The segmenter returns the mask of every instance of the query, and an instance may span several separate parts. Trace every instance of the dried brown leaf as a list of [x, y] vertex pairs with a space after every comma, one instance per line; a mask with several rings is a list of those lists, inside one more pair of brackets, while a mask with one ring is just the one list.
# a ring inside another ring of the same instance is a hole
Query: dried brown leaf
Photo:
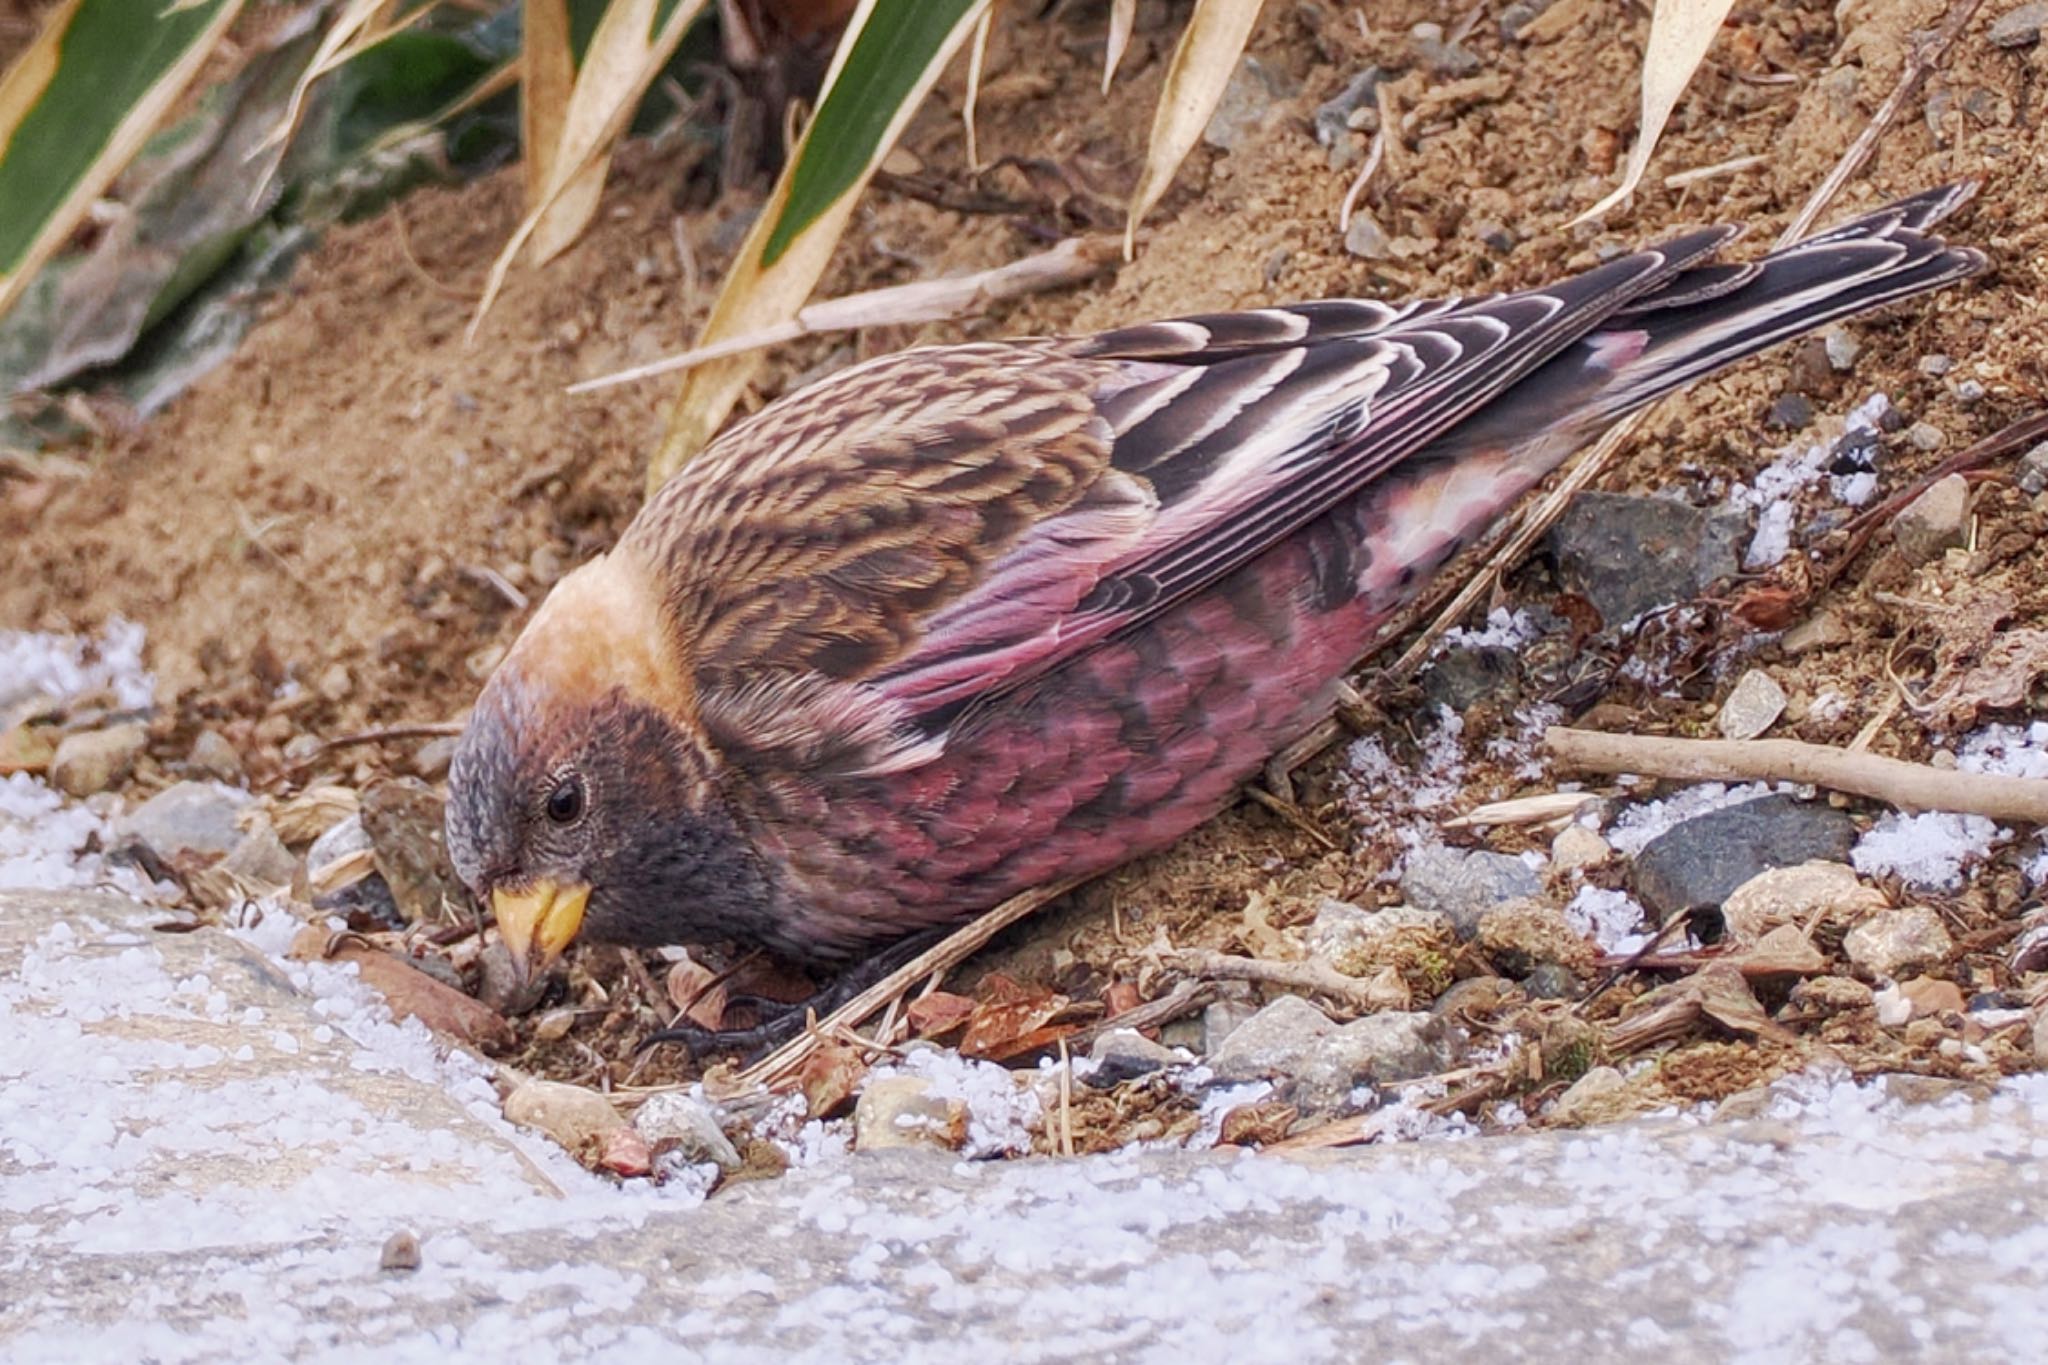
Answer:
[[1726, 19], [1733, 0], [1656, 0], [1652, 14], [1652, 25], [1641, 76], [1641, 113], [1637, 139], [1624, 169], [1622, 180], [1615, 190], [1574, 221], [1579, 223], [1602, 215], [1628, 198], [1642, 178], [1665, 124]]
[[914, 1036], [925, 1038], [943, 1037], [966, 1026], [972, 1018], [977, 1008], [976, 1002], [968, 997], [946, 992], [934, 992], [911, 1001], [907, 1009], [907, 1019]]
[[807, 1115], [819, 1119], [834, 1117], [850, 1107], [869, 1071], [869, 1065], [855, 1048], [828, 1041], [809, 1055], [797, 1073], [798, 1087], [805, 1099]]
[[1136, 231], [1143, 218], [1165, 193], [1186, 156], [1200, 138], [1231, 79], [1262, 6], [1262, 0], [1198, 0], [1168, 67], [1151, 130], [1145, 162], [1131, 200], [1124, 245], [1126, 260], [1134, 256]]

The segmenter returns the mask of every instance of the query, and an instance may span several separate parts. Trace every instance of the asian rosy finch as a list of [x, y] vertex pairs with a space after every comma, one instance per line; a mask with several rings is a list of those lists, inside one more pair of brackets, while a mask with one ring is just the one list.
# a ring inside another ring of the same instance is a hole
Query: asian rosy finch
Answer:
[[741, 422], [658, 492], [611, 551], [561, 580], [482, 692], [451, 771], [447, 845], [524, 970], [539, 972], [578, 935], [630, 946], [740, 938], [807, 962], [844, 962], [883, 942], [959, 921], [1039, 883], [1099, 871], [1165, 844], [1218, 811], [1270, 755], [1313, 725], [1372, 627], [1563, 459], [1631, 410], [1774, 343], [1971, 275], [1984, 261], [1925, 232], [1973, 192], [1963, 184], [1912, 197], [1747, 265], [1716, 261], [1733, 229], [1694, 231], [1541, 289], [1473, 300], [1330, 301], [1144, 324], [1087, 337], [966, 344], [907, 351], [845, 369]]

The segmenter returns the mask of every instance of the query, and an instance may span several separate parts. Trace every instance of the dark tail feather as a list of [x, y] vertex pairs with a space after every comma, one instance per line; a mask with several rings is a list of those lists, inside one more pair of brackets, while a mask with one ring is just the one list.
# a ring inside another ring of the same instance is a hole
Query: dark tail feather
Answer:
[[1707, 265], [1683, 273], [1658, 292], [1631, 304], [1587, 339], [1596, 366], [1614, 366], [1591, 401], [1599, 420], [1611, 420], [1750, 354], [1845, 318], [1952, 283], [1982, 270], [1986, 260], [1980, 251], [1952, 247], [1926, 231], [1975, 194], [1975, 182], [1962, 182], [1909, 197], [1744, 266]]

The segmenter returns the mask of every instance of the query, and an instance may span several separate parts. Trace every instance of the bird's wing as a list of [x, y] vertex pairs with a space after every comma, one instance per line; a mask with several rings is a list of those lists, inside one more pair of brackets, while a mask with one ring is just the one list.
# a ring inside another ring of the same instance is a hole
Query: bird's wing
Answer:
[[1710, 230], [1627, 256], [1543, 291], [1395, 307], [1343, 300], [1149, 324], [1078, 340], [978, 344], [911, 351], [845, 370], [737, 427], [663, 493], [634, 531], [663, 569], [691, 657], [701, 715], [714, 740], [810, 764], [894, 769], [920, 763], [966, 710], [1053, 670], [1104, 638], [1135, 627], [1298, 531], [1424, 447], [1615, 311], [1716, 250], [1732, 234]]

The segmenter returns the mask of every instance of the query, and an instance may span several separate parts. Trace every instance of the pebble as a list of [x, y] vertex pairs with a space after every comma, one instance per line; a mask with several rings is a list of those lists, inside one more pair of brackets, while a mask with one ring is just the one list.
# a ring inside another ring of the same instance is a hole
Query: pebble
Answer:
[[1851, 632], [1839, 615], [1831, 610], [1824, 610], [1787, 630], [1779, 645], [1788, 656], [1797, 656], [1818, 649], [1836, 647], [1849, 642], [1852, 638]]
[[1939, 427], [1925, 421], [1914, 423], [1906, 429], [1905, 438], [1910, 445], [1921, 452], [1932, 452], [1940, 449], [1946, 444], [1947, 438], [1945, 432]]
[[1602, 866], [1613, 857], [1612, 847], [1596, 831], [1575, 823], [1567, 826], [1552, 841], [1550, 855], [1552, 868], [1561, 873]]
[[1458, 939], [1452, 919], [1443, 913], [1398, 905], [1370, 912], [1340, 900], [1324, 898], [1306, 935], [1310, 950], [1344, 975], [1366, 979], [1390, 967], [1413, 995], [1433, 999], [1449, 985]]
[[1344, 247], [1350, 254], [1366, 259], [1387, 259], [1391, 254], [1391, 240], [1368, 211], [1358, 210], [1353, 215], [1344, 237]]
[[1450, 79], [1458, 79], [1476, 74], [1484, 64], [1479, 56], [1459, 44], [1444, 41], [1440, 29], [1436, 35], [1416, 37], [1414, 47], [1417, 57], [1439, 77]]
[[1409, 857], [1400, 876], [1400, 891], [1408, 905], [1448, 917], [1459, 939], [1470, 940], [1478, 931], [1481, 917], [1489, 908], [1505, 902], [1540, 895], [1542, 883], [1537, 873], [1518, 857], [1481, 850], [1461, 850], [1435, 844], [1415, 851]]
[[2031, 46], [2039, 42], [2044, 28], [2048, 28], [2048, 0], [2031, 0], [2002, 14], [1990, 26], [1987, 36], [1993, 46], [2006, 49], [2014, 49]]
[[1217, 1077], [1227, 1081], [1247, 1081], [1299, 1074], [1306, 1067], [1322, 1040], [1338, 1028], [1319, 1008], [1301, 996], [1284, 994], [1257, 1011], [1236, 1028], [1211, 1052], [1207, 1063]]
[[631, 1126], [608, 1099], [595, 1091], [579, 1086], [530, 1078], [520, 1083], [506, 1096], [503, 1105], [504, 1117], [516, 1124], [543, 1132], [573, 1154], [594, 1156], [604, 1135], [610, 1131]]
[[139, 723], [125, 723], [98, 730], [66, 734], [58, 743], [48, 769], [50, 781], [60, 790], [77, 798], [107, 790], [125, 778], [147, 747], [147, 728]]
[[1203, 1056], [1213, 1056], [1235, 1031], [1258, 1012], [1258, 1006], [1249, 999], [1225, 998], [1214, 1001], [1205, 1008], [1200, 1019], [1199, 1043]]
[[1277, 103], [1292, 97], [1298, 88], [1291, 77], [1248, 56], [1242, 59], [1227, 84], [1203, 133], [1203, 140], [1213, 147], [1226, 151], [1235, 151], [1242, 145], [1247, 135], [1262, 124], [1272, 114]]
[[1480, 920], [1476, 942], [1502, 973], [1514, 977], [1526, 977], [1547, 964], [1570, 968], [1592, 964], [1594, 947], [1571, 927], [1556, 908], [1535, 899], [1519, 899], [1488, 909]]
[[1966, 406], [1979, 402], [1986, 396], [1987, 388], [1982, 382], [1973, 378], [1967, 378], [1958, 382], [1955, 386], [1954, 392], [1958, 402]]
[[670, 1091], [653, 1094], [635, 1113], [632, 1122], [656, 1157], [672, 1152], [689, 1164], [715, 1163], [726, 1171], [738, 1170], [744, 1163], [740, 1154], [723, 1130], [709, 1105], [685, 1093]]
[[1461, 712], [1486, 699], [1511, 702], [1519, 691], [1521, 672], [1518, 651], [1501, 645], [1454, 646], [1435, 658], [1421, 680], [1422, 691], [1430, 701]]
[[1800, 430], [1811, 424], [1814, 416], [1813, 404], [1805, 395], [1795, 392], [1782, 394], [1774, 401], [1766, 417], [1767, 425], [1782, 430]]
[[928, 1080], [914, 1076], [893, 1076], [870, 1079], [856, 1102], [854, 1114], [854, 1146], [859, 1151], [905, 1148], [957, 1150], [965, 1145], [968, 1131], [969, 1111], [964, 1101], [933, 1096]]
[[1098, 1037], [1089, 1054], [1097, 1064], [1083, 1082], [1096, 1088], [1107, 1089], [1133, 1079], [1179, 1065], [1181, 1060], [1174, 1051], [1145, 1037], [1132, 1028], [1110, 1029]]
[[1595, 1066], [1581, 1076], [1553, 1103], [1546, 1116], [1554, 1126], [1579, 1127], [1622, 1119], [1633, 1113], [1636, 1108], [1628, 1091], [1628, 1080], [1616, 1067]]
[[1829, 1014], [1852, 1012], [1873, 1007], [1875, 996], [1870, 986], [1851, 977], [1823, 975], [1806, 979], [1794, 986], [1788, 998], [1795, 1008]]
[[1753, 943], [1780, 926], [1827, 920], [1852, 923], [1889, 907], [1883, 892], [1863, 884], [1850, 866], [1832, 861], [1811, 861], [1792, 866], [1769, 869], [1749, 879], [1726, 897], [1721, 910], [1728, 935], [1738, 943]]
[[384, 1244], [380, 1254], [379, 1267], [382, 1271], [406, 1273], [418, 1270], [422, 1263], [421, 1245], [417, 1235], [407, 1229], [392, 1234]]
[[459, 743], [459, 736], [441, 736], [426, 741], [414, 752], [411, 763], [412, 770], [419, 777], [430, 782], [437, 781], [446, 776]]
[[1753, 668], [1744, 673], [1721, 707], [1716, 719], [1716, 727], [1725, 738], [1732, 740], [1747, 740], [1755, 738], [1769, 729], [1784, 712], [1787, 702], [1785, 691], [1767, 671]]
[[1308, 1112], [1333, 1112], [1351, 1108], [1353, 1092], [1361, 1086], [1384, 1085], [1431, 1075], [1451, 1068], [1463, 1057], [1469, 1038], [1455, 1021], [1426, 1011], [1385, 1011], [1360, 1018], [1320, 1036], [1297, 1065], [1277, 1073], [1285, 1097]]
[[1954, 359], [1946, 354], [1934, 353], [1920, 357], [1917, 363], [1917, 369], [1923, 375], [1937, 378], [1947, 374], [1954, 366]]
[[1522, 31], [1548, 8], [1552, 0], [1516, 0], [1502, 11], [1498, 24], [1503, 39], [1510, 42], [1519, 42]]
[[1940, 557], [1949, 549], [1965, 544], [1969, 520], [1969, 483], [1961, 473], [1953, 473], [1935, 482], [1896, 516], [1892, 527], [1894, 546], [1910, 564], [1924, 564]]
[[1314, 134], [1319, 144], [1334, 151], [1349, 149], [1353, 159], [1358, 155], [1350, 119], [1355, 111], [1375, 107], [1377, 86], [1384, 77], [1380, 67], [1369, 65], [1351, 79], [1338, 94], [1318, 106], [1312, 120]]
[[1858, 835], [1849, 815], [1824, 805], [1801, 802], [1788, 795], [1771, 795], [1690, 818], [1659, 835], [1639, 852], [1632, 870], [1632, 884], [1638, 897], [1662, 924], [1676, 914], [1701, 906], [1720, 907], [1736, 889], [1766, 870], [1818, 860], [1845, 862]]
[[166, 864], [182, 855], [227, 855], [244, 837], [234, 818], [245, 799], [210, 784], [186, 781], [167, 788], [127, 814], [116, 825], [116, 846], [141, 845]]
[[446, 923], [457, 915], [471, 898], [450, 864], [445, 847], [443, 800], [416, 779], [403, 778], [376, 782], [363, 792], [359, 819], [373, 846], [375, 863], [407, 923]]
[[509, 948], [494, 937], [479, 954], [477, 960], [478, 974], [477, 997], [486, 1005], [506, 1016], [525, 1014], [532, 1009], [547, 991], [546, 979], [523, 978], [514, 968]]
[[2019, 461], [2017, 467], [2017, 480], [2023, 492], [2030, 496], [2036, 496], [2048, 490], [2048, 441], [2043, 441], [2030, 449]]
[[1923, 906], [1881, 911], [1858, 924], [1847, 933], [1842, 946], [1851, 963], [1873, 978], [1895, 978], [1909, 969], [1942, 964], [1953, 951], [1953, 940], [1938, 915]]
[[1738, 572], [1738, 549], [1749, 539], [1746, 514], [1731, 508], [1699, 509], [1671, 498], [1594, 492], [1579, 495], [1549, 535], [1563, 586], [1588, 600], [1608, 626], [1617, 626], [1652, 610], [1695, 598], [1712, 582]]
[[1945, 1013], [1962, 1014], [1966, 1008], [1961, 990], [1954, 982], [1927, 976], [1922, 976], [1900, 983], [1899, 989], [1911, 1006], [1910, 1018], [1934, 1017]]
[[188, 753], [187, 765], [195, 774], [231, 784], [239, 784], [244, 780], [245, 772], [239, 753], [225, 737], [213, 729], [203, 729], [195, 737]]
[[1851, 330], [1838, 326], [1829, 329], [1823, 333], [1822, 340], [1826, 357], [1831, 368], [1838, 372], [1845, 372], [1853, 368], [1862, 351], [1862, 344]]
[[1576, 973], [1556, 963], [1542, 963], [1523, 978], [1520, 984], [1532, 999], [1576, 1000], [1584, 993]]

